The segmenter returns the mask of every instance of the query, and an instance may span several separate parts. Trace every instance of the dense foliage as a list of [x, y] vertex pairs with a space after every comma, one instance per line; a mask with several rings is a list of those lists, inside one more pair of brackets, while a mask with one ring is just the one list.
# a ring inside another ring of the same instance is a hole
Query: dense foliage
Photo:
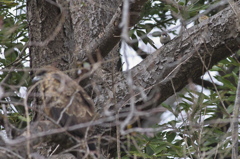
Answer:
[[0, 119], [2, 120], [4, 119], [3, 114], [8, 116], [10, 123], [14, 124], [16, 127], [20, 128], [24, 127], [25, 115], [24, 108], [22, 103], [25, 92], [29, 84], [29, 71], [23, 71], [29, 67], [29, 62], [28, 53], [26, 50], [26, 43], [28, 40], [28, 33], [26, 13], [26, 3], [24, 0], [14, 1], [10, 0], [0, 1], [1, 10], [0, 8], [0, 45], [1, 51], [0, 64], [1, 72], [0, 76], [1, 82], [1, 110], [0, 114], [2, 118]]
[[233, 112], [234, 101], [236, 94], [236, 88], [238, 79], [239, 63], [235, 56], [233, 56], [219, 62], [218, 65], [214, 66], [210, 71], [217, 71], [218, 73], [211, 78], [215, 78], [212, 83], [216, 85], [216, 89], [213, 87], [204, 88], [196, 86], [192, 84], [194, 88], [188, 89], [186, 87], [186, 94], [178, 94], [177, 98], [181, 98], [180, 102], [176, 102], [172, 105], [163, 104], [169, 111], [168, 113], [170, 121], [162, 122], [158, 125], [154, 126], [156, 129], [160, 127], [162, 131], [155, 133], [154, 137], [150, 137], [146, 135], [136, 134], [129, 139], [137, 144], [131, 147], [130, 155], [143, 156], [146, 158], [192, 158], [231, 158], [231, 138], [230, 117]]

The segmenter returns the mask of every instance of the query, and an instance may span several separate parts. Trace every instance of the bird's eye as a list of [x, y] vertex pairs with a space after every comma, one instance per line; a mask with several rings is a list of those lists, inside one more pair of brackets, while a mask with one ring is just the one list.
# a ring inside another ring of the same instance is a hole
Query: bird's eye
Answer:
[[48, 72], [45, 70], [40, 70], [36, 72], [35, 76], [32, 80], [33, 83], [35, 83], [43, 79], [44, 75]]
[[39, 72], [35, 75], [37, 76], [41, 76], [45, 74], [46, 74], [47, 71], [45, 70], [43, 70]]

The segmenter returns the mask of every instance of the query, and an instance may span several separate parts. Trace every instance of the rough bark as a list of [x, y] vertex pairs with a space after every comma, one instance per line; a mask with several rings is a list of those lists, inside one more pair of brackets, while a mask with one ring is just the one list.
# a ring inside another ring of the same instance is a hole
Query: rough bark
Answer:
[[[127, 72], [119, 72], [114, 75], [99, 71], [93, 76], [95, 85], [93, 88], [96, 94], [94, 100], [98, 109], [113, 106], [116, 108], [121, 108], [126, 105], [130, 105], [129, 101], [134, 96], [139, 109], [147, 109], [157, 106], [168, 97], [185, 86], [189, 80], [193, 80], [199, 78], [206, 70], [219, 61], [232, 54], [239, 49], [240, 38], [239, 33], [240, 29], [236, 14], [229, 7], [212, 17], [206, 22], [202, 23], [187, 30], [179, 37], [174, 38], [172, 41], [160, 48], [138, 65]], [[30, 40], [31, 66], [35, 68], [52, 63], [52, 59], [55, 59], [53, 63], [63, 70], [77, 67], [76, 60], [85, 60], [96, 55], [97, 48], [102, 57], [106, 56], [113, 48], [120, 38], [114, 36], [119, 34], [121, 30], [117, 27], [121, 16], [121, 12], [120, 1], [104, 0], [90, 5], [91, 0], [80, 3], [80, 1], [74, 0], [69, 3], [64, 1], [59, 5], [42, 0], [34, 1], [30, 0], [28, 3], [28, 13], [30, 33]], [[143, 5], [144, 0], [140, 0], [135, 2], [138, 7]], [[114, 10], [110, 10], [106, 13], [106, 6]], [[151, 99], [151, 104], [146, 104], [142, 107], [144, 102], [148, 103]], [[113, 117], [107, 121], [115, 121]], [[112, 6], [107, 6], [112, 3], [116, 3]], [[58, 32], [52, 37], [54, 31]], [[59, 27], [61, 30], [54, 30]], [[99, 12], [94, 13], [97, 9]], [[127, 113], [122, 116], [127, 116]], [[32, 143], [35, 143], [34, 138]], [[57, 132], [64, 132], [63, 130]]]
[[[88, 61], [92, 62], [91, 59], [97, 60], [97, 53], [100, 53], [101, 58], [102, 58], [108, 55], [119, 41], [120, 39], [121, 28], [118, 27], [121, 20], [122, 8], [121, 6], [122, 0], [100, 0], [96, 1], [88, 0], [83, 1], [79, 0], [66, 1], [64, 0], [55, 1], [49, 0], [37, 0], [35, 1], [29, 0], [27, 5], [29, 28], [31, 68], [38, 68], [50, 64], [64, 70], [78, 69], [78, 62]], [[45, 147], [44, 150], [31, 149], [31, 153], [37, 151], [44, 156], [48, 156], [48, 150], [53, 149], [57, 144], [61, 144], [63, 143], [56, 142], [50, 133], [47, 140], [42, 141], [37, 147]], [[136, 0], [132, 6], [130, 12], [131, 20], [131, 24], [135, 24], [139, 19], [140, 11], [143, 5], [148, 0]], [[31, 139], [31, 146], [36, 143], [35, 139], [30, 137]], [[68, 73], [73, 77], [75, 77], [75, 71]], [[28, 152], [24, 152], [24, 157], [29, 156]], [[22, 136], [15, 140], [21, 141]], [[58, 129], [55, 133], [63, 132]], [[43, 133], [48, 130], [42, 129]], [[44, 123], [40, 123], [40, 127], [43, 125]], [[26, 145], [24, 141], [21, 145]], [[120, 52], [115, 51], [116, 54]], [[65, 148], [60, 148], [61, 150]]]
[[[114, 87], [115, 92], [106, 88], [101, 88], [99, 94], [105, 94], [96, 97], [95, 100], [98, 105], [107, 105], [106, 101], [112, 98], [111, 94], [115, 94], [115, 101], [119, 107], [127, 104], [132, 96], [135, 96], [136, 102], [144, 100], [140, 95], [144, 92], [147, 96], [151, 92], [159, 95], [155, 104], [156, 106], [162, 102], [174, 93], [174, 90], [177, 91], [183, 88], [187, 84], [189, 80], [194, 80], [198, 78], [219, 61], [236, 52], [239, 48], [240, 39], [239, 34], [239, 22], [236, 15], [230, 6], [209, 19], [209, 20], [188, 29], [179, 37], [172, 39], [172, 41], [160, 48], [136, 66], [127, 72], [118, 73], [114, 77]], [[134, 89], [134, 94], [129, 94], [129, 87], [127, 81], [129, 77], [133, 79], [134, 84], [130, 87]], [[109, 76], [102, 76], [104, 82], [96, 85], [105, 85], [102, 83], [108, 83], [108, 85], [112, 85], [112, 81]], [[107, 92], [109, 96], [106, 96]]]
[[31, 64], [31, 68], [39, 68], [44, 65], [48, 65], [51, 64], [59, 67], [64, 70], [68, 68], [72, 58], [72, 54], [71, 53], [74, 49], [75, 43], [73, 37], [72, 27], [69, 14], [63, 5], [59, 5], [51, 1], [40, 0], [34, 1], [29, 0], [27, 3], [27, 9], [29, 25], [29, 40]]
[[[54, 65], [63, 70], [66, 70], [77, 67], [76, 60], [81, 62], [86, 60], [90, 57], [96, 58], [96, 54], [100, 53], [102, 57], [105, 57], [115, 46], [119, 41], [121, 30], [118, 25], [121, 19], [121, 0], [100, 0], [96, 1], [88, 0], [83, 1], [77, 0], [69, 1], [60, 0], [56, 3], [50, 0], [39, 0], [37, 1], [28, 1], [27, 7], [28, 9], [28, 14], [30, 38], [30, 47], [31, 67], [38, 68], [44, 65], [50, 64]], [[137, 0], [131, 5], [132, 7], [130, 11], [135, 14], [131, 14], [131, 23], [134, 24], [139, 21], [140, 12], [143, 5], [147, 0]]]

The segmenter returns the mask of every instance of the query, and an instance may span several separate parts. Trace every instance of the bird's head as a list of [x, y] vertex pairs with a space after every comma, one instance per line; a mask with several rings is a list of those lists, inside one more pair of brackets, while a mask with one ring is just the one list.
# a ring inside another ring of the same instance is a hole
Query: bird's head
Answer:
[[49, 66], [44, 66], [44, 67], [37, 70], [35, 74], [35, 76], [32, 80], [33, 83], [35, 83], [41, 80], [47, 76], [47, 74], [51, 73], [52, 72], [59, 70], [58, 69], [52, 66], [48, 65]]
[[167, 37], [168, 36], [167, 32], [163, 32], [160, 34], [164, 37]]

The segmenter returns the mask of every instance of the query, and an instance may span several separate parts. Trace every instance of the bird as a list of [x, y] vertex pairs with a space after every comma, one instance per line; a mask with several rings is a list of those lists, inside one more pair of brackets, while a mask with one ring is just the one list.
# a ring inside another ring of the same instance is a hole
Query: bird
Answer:
[[[37, 84], [39, 92], [41, 97], [43, 110], [45, 114], [56, 122], [63, 127], [71, 126], [92, 121], [94, 119], [95, 113], [94, 104], [92, 100], [81, 86], [67, 75], [61, 71], [54, 67], [48, 65], [41, 68], [36, 71], [33, 81]], [[87, 130], [86, 127], [75, 130], [68, 132], [83, 139]], [[93, 145], [89, 146], [89, 150], [94, 149]], [[91, 127], [88, 132], [91, 134]]]
[[171, 39], [169, 35], [168, 36], [167, 32], [163, 31], [165, 32], [162, 32], [160, 38], [160, 42], [164, 45], [168, 43]]
[[209, 17], [205, 15], [200, 16], [198, 19], [199, 24], [200, 23], [208, 19], [209, 19]]

